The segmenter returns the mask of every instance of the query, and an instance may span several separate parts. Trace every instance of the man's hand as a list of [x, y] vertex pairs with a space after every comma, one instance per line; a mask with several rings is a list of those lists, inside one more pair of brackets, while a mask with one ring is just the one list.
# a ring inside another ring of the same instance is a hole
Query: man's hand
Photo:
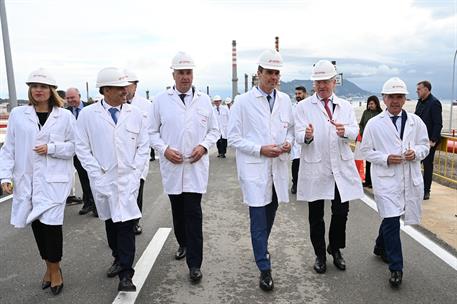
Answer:
[[165, 151], [164, 155], [166, 159], [173, 163], [174, 164], [180, 164], [183, 162], [183, 158], [180, 152], [172, 148], [168, 147]]
[[194, 163], [200, 160], [200, 159], [207, 151], [205, 147], [201, 145], [199, 145], [194, 148], [190, 157], [191, 159], [191, 163]]
[[435, 147], [436, 143], [437, 142], [429, 141], [430, 148], [431, 147]]
[[292, 145], [290, 143], [286, 141], [287, 142], [285, 142], [281, 145], [281, 149], [282, 153], [289, 153], [292, 147]]
[[313, 132], [314, 134], [314, 129], [312, 125], [313, 124], [308, 124], [308, 127], [306, 127], [305, 134], [305, 140], [310, 140], [312, 139], [314, 135]]
[[272, 144], [270, 145], [265, 145], [261, 147], [260, 154], [267, 157], [274, 158], [278, 157], [281, 153], [282, 155], [282, 149], [277, 146], [277, 145]]
[[336, 130], [336, 134], [340, 137], [344, 137], [345, 131], [345, 125], [340, 123], [334, 122], [336, 121], [331, 120], [330, 122], [335, 126]]
[[399, 164], [401, 163], [403, 159], [401, 155], [395, 155], [391, 154], [390, 156], [389, 154], [387, 161], [388, 165], [392, 165]]
[[37, 154], [42, 155], [46, 155], [48, 151], [47, 144], [45, 144], [43, 145], [35, 146], [35, 148], [33, 148], [33, 152], [34, 150]]
[[413, 150], [407, 150], [404, 154], [404, 159], [408, 161], [414, 160], [416, 156], [415, 155], [415, 151]]
[[1, 184], [3, 192], [8, 193], [6, 194], [11, 194], [13, 192], [13, 188], [12, 183], [6, 182], [8, 183], [3, 183]]

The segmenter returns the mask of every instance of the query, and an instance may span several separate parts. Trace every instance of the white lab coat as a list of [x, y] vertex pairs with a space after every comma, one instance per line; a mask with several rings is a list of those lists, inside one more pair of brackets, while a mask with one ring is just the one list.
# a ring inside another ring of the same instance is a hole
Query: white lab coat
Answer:
[[227, 139], [227, 130], [230, 113], [230, 110], [225, 106], [220, 105], [219, 107], [219, 111], [217, 111], [217, 107], [215, 106], [213, 107], [213, 111], [217, 119], [221, 134], [222, 139]]
[[[333, 102], [335, 106], [332, 117], [335, 122], [345, 124], [345, 139], [337, 136], [335, 126], [331, 123], [322, 103], [315, 94], [302, 101], [296, 106], [295, 119], [295, 134], [296, 142], [302, 145], [297, 190], [297, 199], [310, 202], [325, 199], [329, 200], [334, 199], [335, 182], [338, 188], [342, 202], [362, 198], [363, 190], [360, 177], [356, 168], [353, 154], [349, 145], [357, 136], [359, 129], [352, 106], [346, 100], [339, 98], [333, 94]], [[310, 124], [314, 127], [314, 140], [308, 144], [304, 144], [306, 126]]]
[[231, 109], [228, 131], [228, 144], [236, 149], [236, 159], [238, 175], [243, 195], [243, 201], [248, 205], [254, 207], [264, 206], [270, 203], [272, 198], [272, 189], [273, 183], [277, 194], [278, 202], [289, 202], [288, 183], [289, 178], [288, 169], [289, 154], [285, 153], [276, 158], [271, 158], [260, 155], [261, 146], [272, 144], [280, 145], [286, 142], [293, 143], [294, 139], [293, 131], [294, 123], [290, 98], [284, 93], [277, 91], [273, 110], [270, 114], [270, 108], [267, 100], [256, 87], [251, 90], [237, 97]]
[[115, 124], [112, 118], [100, 101], [84, 108], [79, 115], [77, 122], [77, 132], [76, 153], [82, 165], [88, 173], [91, 187], [100, 220], [112, 219], [113, 222], [122, 222], [142, 217], [137, 204], [137, 199], [140, 182], [140, 178], [149, 155], [149, 139], [146, 126], [146, 116], [137, 108], [126, 103], [122, 105], [117, 124]]
[[195, 91], [190, 104], [186, 107], [174, 89], [170, 88], [156, 97], [153, 104], [152, 129], [152, 141], [154, 149], [160, 153], [160, 168], [163, 186], [165, 193], [170, 194], [180, 194], [183, 192], [206, 193], [208, 181], [209, 169], [209, 158], [208, 153], [204, 154], [199, 161], [194, 163], [186, 162], [179, 164], [174, 164], [165, 158], [164, 154], [166, 149], [169, 147], [178, 151], [185, 157], [189, 157], [196, 146], [201, 145], [206, 148], [208, 152], [220, 137], [220, 135], [217, 119], [213, 112], [210, 98], [205, 94], [199, 91]]
[[[11, 113], [9, 119], [6, 140], [0, 152], [0, 179], [7, 181], [13, 181], [14, 185], [11, 218], [11, 224], [20, 229], [38, 218], [41, 222], [48, 225], [63, 225], [65, 203], [72, 187], [73, 169], [73, 158], [75, 149], [74, 136], [75, 120], [71, 112], [65, 109], [54, 107], [43, 127], [39, 131], [39, 121], [33, 106], [28, 105], [14, 108]], [[36, 145], [48, 144], [48, 155], [40, 155], [32, 150]]]
[[[420, 165], [420, 161], [424, 159], [429, 153], [429, 141], [426, 127], [422, 120], [414, 114], [408, 112], [402, 141], [387, 111], [385, 111], [369, 120], [365, 128], [360, 150], [367, 161], [371, 162], [371, 173], [374, 196], [380, 216], [383, 218], [394, 217], [405, 214], [405, 224], [419, 224], [421, 217], [421, 206], [424, 188]], [[416, 157], [413, 161], [405, 161], [401, 164], [395, 165], [388, 165], [387, 162], [388, 155], [393, 154], [400, 155], [410, 148], [415, 151]]]
[[[152, 124], [151, 126], [152, 120], [151, 121], [152, 113], [152, 102], [149, 100], [143, 97], [136, 95], [135, 95], [133, 99], [131, 101], [131, 105], [138, 107], [143, 113], [146, 117], [147, 124], [146, 126], [149, 138], [151, 136], [152, 130]], [[143, 171], [141, 177], [141, 179], [146, 180], [149, 170], [149, 161], [146, 161], [144, 170]]]
[[[290, 159], [292, 160], [301, 158], [300, 157], [301, 153], [301, 144], [298, 144], [295, 139], [294, 142], [290, 155]], [[293, 113], [295, 113], [297, 104], [296, 102], [292, 107], [293, 109]]]

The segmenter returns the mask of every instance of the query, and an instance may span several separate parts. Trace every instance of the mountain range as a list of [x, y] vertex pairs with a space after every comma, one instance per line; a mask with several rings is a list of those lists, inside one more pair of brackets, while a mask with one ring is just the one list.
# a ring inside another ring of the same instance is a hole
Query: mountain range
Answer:
[[[336, 86], [335, 93], [338, 96], [344, 98], [364, 98], [374, 94], [371, 92], [362, 89], [352, 82], [345, 79], [341, 86]], [[289, 94], [291, 97], [295, 96], [295, 88], [299, 86], [304, 86], [307, 90], [307, 91], [310, 96], [313, 92], [313, 80], [292, 80], [292, 81], [286, 82], [281, 81], [280, 86], [280, 90], [285, 93]]]

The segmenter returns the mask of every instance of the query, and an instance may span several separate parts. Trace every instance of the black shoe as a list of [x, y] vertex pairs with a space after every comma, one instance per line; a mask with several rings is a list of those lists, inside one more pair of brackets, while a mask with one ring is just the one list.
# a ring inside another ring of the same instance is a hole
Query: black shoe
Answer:
[[150, 158], [150, 161], [155, 161], [155, 158]]
[[92, 214], [93, 216], [98, 218], [98, 212], [96, 208], [95, 207], [92, 211]]
[[202, 280], [202, 274], [200, 269], [198, 268], [190, 268], [189, 275], [189, 279], [190, 277], [191, 282], [196, 283]]
[[401, 271], [391, 271], [391, 276], [389, 280], [390, 285], [393, 287], [399, 287], [402, 282], [402, 278], [403, 272]]
[[88, 205], [84, 204], [81, 210], [79, 211], [79, 215], [84, 215], [95, 209], [94, 206], [90, 205]]
[[385, 263], [389, 263], [389, 262], [385, 254], [385, 252], [384, 248], [383, 248], [376, 246], [375, 245], [373, 252], [375, 255], [381, 257], [381, 258]]
[[321, 257], [317, 256], [315, 262], [314, 267], [313, 267], [316, 272], [320, 274], [322, 274], [326, 272], [326, 259], [325, 257]]
[[118, 291], [127, 292], [134, 292], [136, 291], [136, 287], [133, 283], [131, 279], [132, 278], [125, 277], [121, 279], [118, 286]]
[[134, 234], [137, 235], [141, 234], [142, 232], [142, 228], [139, 223], [136, 223], [133, 228]]
[[296, 194], [297, 192], [297, 188], [296, 184], [293, 184], [291, 188], [291, 192], [292, 194]]
[[63, 282], [63, 278], [61, 269], [59, 269], [62, 279], [62, 283], [59, 285], [53, 287], [50, 283], [50, 289], [53, 295], [57, 295], [61, 293], [62, 290], [64, 285]]
[[336, 267], [341, 270], [346, 270], [346, 265], [341, 253], [339, 249], [333, 250], [331, 250], [330, 245], [328, 245], [327, 250], [328, 253], [333, 256], [333, 262]]
[[217, 157], [220, 158], [221, 156], [221, 154], [218, 154]]
[[259, 281], [259, 286], [262, 290], [266, 291], [270, 291], [274, 289], [274, 283], [271, 274], [271, 270], [266, 270], [268, 271], [261, 271]]
[[67, 196], [66, 203], [68, 205], [74, 205], [83, 203], [83, 202], [82, 198], [74, 196], [69, 196], [68, 198]]
[[221, 158], [226, 158], [225, 154], [221, 154]]
[[114, 261], [112, 265], [108, 270], [107, 273], [107, 277], [111, 278], [117, 276], [122, 270], [122, 269], [120, 265], [117, 261]]
[[425, 192], [424, 195], [423, 200], [429, 200], [430, 198], [430, 192]]
[[180, 246], [176, 252], [175, 254], [175, 258], [176, 260], [180, 260], [184, 258], [186, 255], [186, 247], [184, 247]]
[[51, 285], [51, 281], [42, 281], [41, 286], [42, 289], [44, 290], [50, 287]]

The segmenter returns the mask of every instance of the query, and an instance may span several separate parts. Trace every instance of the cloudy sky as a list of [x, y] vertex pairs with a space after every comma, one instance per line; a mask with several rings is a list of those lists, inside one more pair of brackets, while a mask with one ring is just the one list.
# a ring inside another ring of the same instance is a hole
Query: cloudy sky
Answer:
[[[186, 1], [164, 0], [77, 0], [5, 0], [18, 98], [25, 98], [27, 89], [24, 82], [31, 71], [39, 67], [45, 67], [55, 75], [61, 89], [75, 85], [85, 92], [85, 81], [89, 82], [90, 96], [96, 96], [95, 81], [97, 73], [101, 68], [108, 66], [126, 67], [136, 71], [140, 79], [139, 89], [141, 94], [148, 88], [153, 96], [172, 82], [170, 66], [171, 59], [177, 51], [184, 50], [192, 55], [197, 65], [194, 82], [197, 87], [203, 89], [210, 85], [211, 94], [231, 95], [231, 41], [237, 40], [239, 89], [244, 90], [243, 73], [252, 74], [256, 69], [256, 59], [262, 50], [274, 47], [274, 36], [280, 36], [280, 50], [285, 62], [281, 80], [309, 79], [312, 64], [321, 58], [336, 60], [339, 72], [365, 90], [379, 92], [384, 81], [391, 76], [399, 76], [407, 82], [411, 98], [416, 98], [415, 85], [419, 80], [428, 79], [432, 82], [434, 94], [443, 99], [451, 99], [452, 70], [454, 54], [457, 48], [457, 0], [334, 0], [190, 0]], [[1, 47], [0, 70], [0, 98], [8, 97], [3, 51]]]

